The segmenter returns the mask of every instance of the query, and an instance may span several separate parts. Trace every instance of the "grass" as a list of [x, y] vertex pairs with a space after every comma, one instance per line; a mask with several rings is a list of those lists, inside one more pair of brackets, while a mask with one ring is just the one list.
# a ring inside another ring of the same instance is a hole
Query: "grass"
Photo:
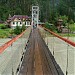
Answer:
[[5, 25], [4, 24], [0, 24], [0, 38], [6, 38], [10, 36], [12, 31], [12, 30]]
[[[0, 24], [0, 38], [6, 38], [11, 37], [9, 38], [14, 37], [22, 32], [20, 31], [24, 31], [25, 29], [24, 25], [23, 24], [22, 28], [18, 29], [20, 28], [17, 28], [14, 30], [10, 28], [7, 28], [9, 27], [3, 24]], [[22, 29], [23, 30], [21, 30], [21, 29]]]
[[72, 32], [74, 32], [75, 30], [75, 23], [73, 24], [69, 24], [69, 27]]
[[66, 33], [59, 33], [57, 34], [63, 37], [69, 37], [67, 36], [71, 37], [75, 37], [75, 34], [69, 33], [70, 34]]
[[0, 24], [0, 27], [4, 25], [5, 24]]
[[11, 34], [12, 30], [9, 28], [5, 29], [0, 29], [0, 38], [7, 38], [7, 37], [11, 36]]

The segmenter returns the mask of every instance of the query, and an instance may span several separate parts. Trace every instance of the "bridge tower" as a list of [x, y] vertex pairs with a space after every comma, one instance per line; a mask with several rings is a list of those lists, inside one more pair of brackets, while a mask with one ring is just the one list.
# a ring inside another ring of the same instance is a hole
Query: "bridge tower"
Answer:
[[32, 6], [32, 28], [33, 28], [36, 27], [34, 28], [38, 27], [39, 15], [39, 6]]

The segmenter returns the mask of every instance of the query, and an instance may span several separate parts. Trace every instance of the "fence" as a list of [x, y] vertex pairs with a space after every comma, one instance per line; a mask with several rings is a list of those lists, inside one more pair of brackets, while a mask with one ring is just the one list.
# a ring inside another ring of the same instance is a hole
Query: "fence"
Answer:
[[[75, 75], [75, 37], [66, 37], [62, 37], [55, 33], [45, 28], [43, 29], [44, 28], [40, 28], [41, 35], [46, 43], [48, 47], [55, 59], [57, 63], [60, 67], [62, 70], [64, 74], [65, 75]], [[71, 39], [73, 38], [73, 40]]]
[[0, 75], [18, 75], [20, 67], [22, 62], [23, 56], [26, 50], [25, 48], [28, 40], [31, 29], [30, 26], [27, 30], [26, 28], [26, 31], [23, 32], [19, 35], [6, 43], [0, 47]]

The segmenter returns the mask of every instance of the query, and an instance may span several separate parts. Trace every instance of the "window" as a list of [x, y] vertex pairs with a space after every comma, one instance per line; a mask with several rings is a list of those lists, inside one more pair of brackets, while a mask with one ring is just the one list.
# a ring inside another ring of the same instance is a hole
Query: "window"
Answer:
[[22, 24], [21, 21], [20, 24]]
[[31, 21], [30, 24], [31, 26]]
[[27, 25], [29, 25], [29, 22], [27, 20]]
[[16, 22], [13, 22], [13, 26], [15, 23]]
[[19, 20], [21, 20], [20, 17]]

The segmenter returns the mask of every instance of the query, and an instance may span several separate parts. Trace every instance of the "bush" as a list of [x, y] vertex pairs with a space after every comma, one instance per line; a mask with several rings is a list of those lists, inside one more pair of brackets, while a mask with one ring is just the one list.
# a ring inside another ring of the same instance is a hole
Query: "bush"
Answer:
[[10, 33], [10, 29], [0, 29], [0, 38], [5, 38], [9, 37]]
[[26, 27], [25, 25], [22, 25], [21, 31], [23, 31], [21, 32], [25, 31]]
[[47, 22], [46, 21], [45, 26], [46, 28], [50, 29], [49, 23]]
[[18, 35], [19, 34], [21, 33], [21, 29], [20, 26], [17, 25], [15, 29], [14, 28], [14, 33]]
[[74, 24], [74, 21], [71, 19], [69, 23], [72, 24]]
[[[25, 30], [26, 29], [25, 25], [21, 25], [23, 26], [21, 27], [17, 25], [15, 29], [14, 28], [14, 33], [18, 35], [19, 34]], [[12, 31], [12, 33], [13, 33], [13, 32]]]
[[0, 29], [6, 29], [8, 27], [6, 25], [2, 24], [0, 24]]
[[55, 28], [54, 24], [50, 24], [47, 22], [46, 21], [45, 26], [46, 28], [52, 30], [52, 31], [56, 31], [56, 26]]
[[58, 17], [63, 20], [63, 26], [66, 26], [66, 24], [68, 21], [68, 16], [65, 15], [63, 16]]

